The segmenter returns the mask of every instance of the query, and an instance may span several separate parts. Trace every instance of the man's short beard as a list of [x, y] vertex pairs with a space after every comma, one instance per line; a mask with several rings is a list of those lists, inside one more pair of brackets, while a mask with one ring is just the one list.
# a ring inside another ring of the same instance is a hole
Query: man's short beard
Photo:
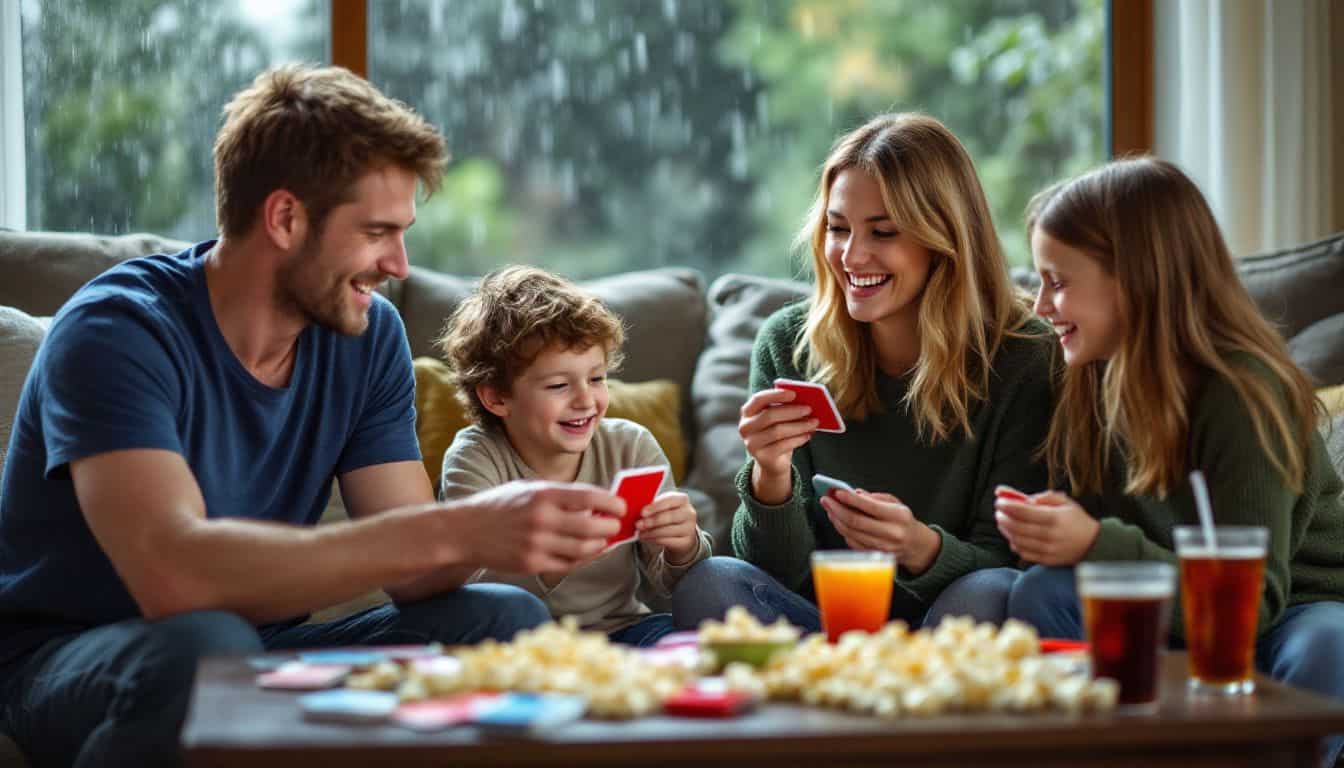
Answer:
[[[368, 315], [359, 315], [357, 327], [350, 327], [345, 321], [344, 305], [339, 294], [333, 306], [326, 306], [323, 301], [329, 296], [325, 292], [313, 297], [309, 289], [316, 285], [316, 291], [325, 291], [327, 287], [308, 274], [311, 268], [318, 263], [321, 250], [321, 227], [310, 231], [299, 249], [280, 272], [276, 287], [278, 303], [302, 315], [307, 323], [318, 325], [346, 336], [360, 336], [368, 327]], [[340, 287], [353, 290], [343, 283]]]

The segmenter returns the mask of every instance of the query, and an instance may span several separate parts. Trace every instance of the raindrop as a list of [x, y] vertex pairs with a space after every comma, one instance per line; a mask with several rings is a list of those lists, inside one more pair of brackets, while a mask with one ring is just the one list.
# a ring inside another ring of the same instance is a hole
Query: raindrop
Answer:
[[549, 70], [550, 87], [552, 99], [557, 102], [563, 102], [568, 92], [568, 79], [563, 65], [558, 58], [552, 58]]
[[633, 106], [629, 100], [626, 100], [617, 105], [616, 116], [619, 129], [624, 137], [633, 138], [635, 134], [635, 118]]
[[646, 72], [648, 68], [648, 61], [647, 42], [645, 34], [641, 32], [635, 36], [634, 47], [635, 65], [639, 72]]
[[516, 39], [525, 21], [523, 12], [513, 0], [506, 0], [501, 8], [499, 17], [500, 21], [500, 38], [505, 41], [512, 41]]
[[747, 178], [749, 167], [746, 145], [746, 132], [745, 121], [740, 111], [733, 111], [730, 116], [731, 147], [730, 155], [730, 171], [735, 179], [742, 180]]

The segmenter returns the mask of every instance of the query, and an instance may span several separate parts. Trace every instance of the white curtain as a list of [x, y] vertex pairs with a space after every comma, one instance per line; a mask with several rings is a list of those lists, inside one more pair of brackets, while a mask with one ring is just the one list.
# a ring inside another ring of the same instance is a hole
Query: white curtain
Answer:
[[1296, 245], [1326, 236], [1344, 224], [1334, 220], [1333, 196], [1344, 193], [1333, 174], [1332, 153], [1342, 151], [1331, 115], [1331, 14], [1344, 13], [1344, 3], [1332, 8], [1332, 0], [1155, 0], [1155, 152], [1178, 164], [1195, 179], [1210, 202], [1234, 254], [1243, 255]]
[[24, 135], [20, 24], [20, 3], [15, 0], [0, 0], [0, 227], [23, 229], [26, 223], [26, 207]]

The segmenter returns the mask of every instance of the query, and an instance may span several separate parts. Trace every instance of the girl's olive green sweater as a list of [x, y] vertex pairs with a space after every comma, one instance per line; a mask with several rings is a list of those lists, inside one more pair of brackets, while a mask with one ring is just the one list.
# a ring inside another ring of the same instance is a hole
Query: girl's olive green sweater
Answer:
[[[1263, 526], [1269, 529], [1269, 540], [1258, 628], [1261, 634], [1276, 623], [1289, 605], [1344, 598], [1344, 507], [1341, 503], [1341, 479], [1331, 464], [1320, 434], [1313, 431], [1302, 490], [1294, 491], [1269, 460], [1256, 435], [1249, 409], [1229, 381], [1209, 374], [1191, 398], [1186, 473], [1198, 467], [1206, 476], [1215, 524]], [[1103, 497], [1083, 502], [1094, 516], [1101, 518], [1101, 530], [1086, 560], [1160, 560], [1176, 563], [1173, 540], [1174, 526], [1199, 524], [1190, 484], [1185, 478], [1167, 497], [1123, 494], [1123, 478], [1115, 476]], [[1274, 382], [1268, 368], [1247, 355], [1230, 357], [1230, 363], [1247, 367]], [[1172, 633], [1182, 637], [1184, 630], [1178, 600]]]

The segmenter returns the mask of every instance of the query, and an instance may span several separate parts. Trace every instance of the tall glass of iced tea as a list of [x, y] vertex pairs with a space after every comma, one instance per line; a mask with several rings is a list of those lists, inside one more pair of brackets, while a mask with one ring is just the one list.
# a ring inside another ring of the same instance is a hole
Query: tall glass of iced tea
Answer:
[[835, 643], [843, 632], [856, 629], [875, 633], [888, 621], [895, 572], [895, 555], [885, 552], [841, 550], [821, 550], [812, 553], [811, 560], [814, 583], [823, 628], [830, 642]]
[[1263, 586], [1268, 530], [1263, 527], [1218, 526], [1214, 528], [1214, 546], [1210, 547], [1203, 530], [1195, 525], [1175, 528], [1175, 544], [1180, 566], [1180, 591], [1189, 661], [1189, 684], [1192, 691], [1220, 695], [1240, 695], [1254, 691], [1254, 657], [1258, 612]]
[[1089, 643], [1093, 677], [1110, 677], [1119, 683], [1119, 704], [1128, 708], [1150, 708], [1155, 706], [1159, 695], [1161, 659], [1166, 645], [1177, 569], [1169, 564], [1158, 562], [1090, 562], [1077, 565], [1076, 574], [1086, 636]]

